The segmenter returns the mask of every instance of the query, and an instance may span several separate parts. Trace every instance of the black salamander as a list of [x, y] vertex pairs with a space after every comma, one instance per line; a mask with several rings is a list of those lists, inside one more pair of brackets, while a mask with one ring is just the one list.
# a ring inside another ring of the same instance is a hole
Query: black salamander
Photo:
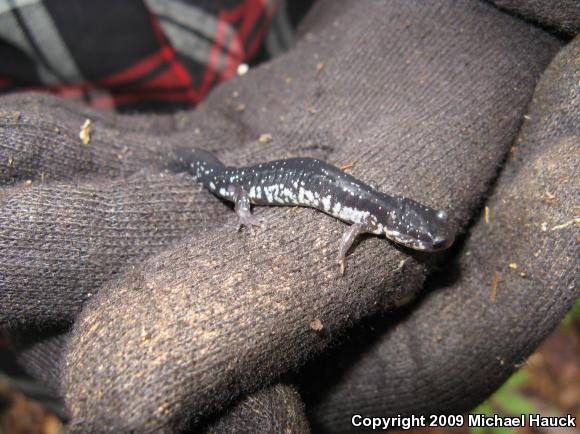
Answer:
[[234, 203], [240, 226], [261, 226], [261, 220], [251, 214], [250, 205], [302, 206], [315, 208], [342, 221], [352, 224], [344, 234], [340, 242], [339, 257], [342, 274], [346, 265], [346, 255], [357, 236], [364, 233], [384, 235], [389, 239], [408, 248], [423, 251], [436, 251], [448, 248], [455, 240], [447, 221], [446, 211], [433, 209], [403, 196], [392, 196], [378, 191], [334, 166], [317, 159], [309, 158], [293, 158], [278, 160], [240, 168], [224, 166], [211, 152], [195, 149], [181, 149], [176, 152], [176, 158], [168, 167], [174, 172], [186, 171], [214, 194]]

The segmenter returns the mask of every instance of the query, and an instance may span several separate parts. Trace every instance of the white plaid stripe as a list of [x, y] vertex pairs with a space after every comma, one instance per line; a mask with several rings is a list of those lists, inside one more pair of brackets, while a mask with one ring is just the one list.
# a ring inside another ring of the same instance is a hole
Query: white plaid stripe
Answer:
[[[161, 26], [172, 45], [180, 55], [193, 59], [199, 63], [204, 64], [208, 62], [209, 55], [215, 35], [218, 22], [216, 17], [198, 8], [193, 7], [178, 0], [146, 0], [147, 4], [154, 13], [159, 16]], [[226, 29], [224, 48], [229, 49], [231, 38], [235, 36], [235, 31], [229, 24]], [[217, 66], [218, 71], [222, 69], [225, 61], [224, 53], [220, 53], [220, 57]], [[164, 19], [165, 16], [182, 26], [180, 26]], [[204, 35], [206, 39], [200, 38], [196, 33]], [[189, 28], [191, 32], [187, 31], [182, 27]], [[239, 57], [242, 53], [236, 53]]]
[[[67, 48], [50, 15], [40, 0], [0, 0], [0, 37], [10, 42], [20, 49], [35, 61], [37, 72], [43, 83], [49, 85], [64, 82], [70, 83], [81, 82], [83, 78], [73, 58]], [[24, 30], [14, 15], [16, 9], [25, 24], [28, 35]]]
[[69, 83], [81, 82], [83, 78], [75, 62], [61, 36], [50, 15], [42, 3], [35, 4], [20, 8], [20, 12], [36, 45], [42, 52], [45, 58], [50, 64], [51, 69], [56, 72], [60, 76], [62, 81]]

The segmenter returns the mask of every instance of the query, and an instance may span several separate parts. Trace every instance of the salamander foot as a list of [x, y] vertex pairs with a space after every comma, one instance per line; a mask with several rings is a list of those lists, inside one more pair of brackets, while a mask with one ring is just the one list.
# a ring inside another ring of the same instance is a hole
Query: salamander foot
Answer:
[[340, 243], [339, 250], [339, 257], [340, 271], [341, 275], [344, 275], [346, 268], [346, 256], [354, 241], [359, 235], [368, 231], [368, 225], [364, 223], [356, 223], [351, 225], [343, 235]]
[[239, 232], [243, 225], [252, 233], [255, 227], [263, 227], [264, 223], [264, 220], [251, 214], [251, 207], [249, 197], [246, 191], [242, 188], [236, 185], [232, 185], [228, 189], [234, 193], [234, 197], [235, 211], [239, 219], [237, 230]]

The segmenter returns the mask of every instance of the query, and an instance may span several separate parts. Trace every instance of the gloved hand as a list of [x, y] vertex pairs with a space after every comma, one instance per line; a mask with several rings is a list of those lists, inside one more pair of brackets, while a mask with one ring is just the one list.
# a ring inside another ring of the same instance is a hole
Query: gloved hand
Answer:
[[[235, 165], [299, 155], [318, 157], [337, 164], [355, 162], [350, 173], [392, 194], [402, 194], [447, 211], [460, 234], [479, 208], [517, 132], [539, 76], [562, 43], [548, 33], [483, 3], [473, 2], [427, 5], [418, 2], [320, 1], [304, 23], [301, 42], [292, 52], [220, 87], [196, 111], [161, 118], [107, 115], [44, 96], [20, 95], [4, 97], [0, 116], [2, 180], [17, 180], [0, 195], [0, 310], [3, 322], [23, 336], [36, 338], [22, 345], [23, 361], [61, 388], [77, 431], [168, 431], [183, 428], [190, 417], [196, 423], [304, 365], [359, 322], [380, 313], [417, 291], [431, 270], [459, 263], [463, 274], [425, 300], [412, 314], [360, 355], [340, 354], [341, 366], [358, 371], [372, 365], [369, 376], [344, 376], [326, 387], [311, 404], [316, 425], [338, 430], [350, 430], [349, 414], [359, 404], [382, 413], [422, 410], [452, 411], [484, 397], [564, 314], [576, 293], [570, 282], [574, 266], [569, 233], [552, 230], [553, 238], [534, 238], [530, 216], [515, 225], [508, 207], [503, 215], [496, 204], [523, 188], [541, 159], [533, 153], [503, 178], [493, 202], [490, 225], [476, 227], [470, 241], [451, 252], [425, 256], [404, 250], [378, 237], [366, 237], [350, 252], [346, 276], [339, 276], [336, 255], [344, 224], [311, 209], [255, 208], [268, 224], [253, 236], [234, 232], [236, 217], [229, 208], [184, 177], [160, 173], [159, 164], [171, 157], [171, 147], [185, 144], [214, 151], [225, 163]], [[239, 403], [233, 415], [245, 415], [255, 402], [284, 403], [265, 413], [299, 431], [306, 429], [294, 394], [285, 387], [275, 386]], [[491, 372], [471, 370], [488, 357], [505, 356], [489, 352], [487, 328], [500, 325], [493, 311], [506, 313], [502, 337], [513, 347]], [[533, 285], [542, 277], [529, 259], [554, 267], [559, 297], [547, 298], [554, 290]], [[508, 243], [530, 286], [504, 270], [503, 242]], [[38, 339], [37, 327], [66, 325], [75, 320], [69, 337]], [[569, 201], [551, 204], [547, 230], [569, 218]], [[544, 256], [531, 257], [527, 246], [551, 240], [566, 240]], [[552, 117], [530, 129], [529, 141], [552, 137]], [[542, 310], [514, 309], [514, 300], [537, 301], [528, 295], [543, 291]], [[490, 270], [502, 273], [495, 304], [489, 303]], [[537, 196], [512, 201], [520, 214], [537, 208]], [[86, 117], [92, 119], [92, 137], [86, 146], [77, 137]], [[522, 289], [520, 296], [501, 300], [504, 281]], [[562, 153], [568, 141], [536, 152]], [[450, 398], [432, 402], [444, 383]], [[572, 194], [561, 181], [550, 193]], [[478, 334], [464, 335], [466, 316]], [[445, 382], [437, 383], [443, 369], [454, 367]], [[565, 171], [560, 179], [575, 179]]]
[[556, 56], [539, 83], [520, 133], [508, 155], [505, 167], [482, 211], [454, 262], [448, 264], [427, 282], [424, 297], [394, 317], [375, 317], [350, 335], [350, 343], [326, 356], [303, 376], [304, 387], [308, 392], [307, 404], [318, 431], [349, 432], [350, 414], [370, 415], [460, 414], [474, 407], [489, 395], [516, 369], [525, 363], [527, 357], [556, 325], [578, 297], [577, 253], [578, 215], [574, 198], [579, 186], [577, 178], [579, 133], [578, 116], [580, 105], [578, 58], [580, 54], [580, 39], [576, 38]]

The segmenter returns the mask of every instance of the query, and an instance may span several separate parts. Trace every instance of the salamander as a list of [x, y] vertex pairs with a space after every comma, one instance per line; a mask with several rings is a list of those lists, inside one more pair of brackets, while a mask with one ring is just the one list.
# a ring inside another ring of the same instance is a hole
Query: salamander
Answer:
[[239, 219], [239, 227], [261, 226], [262, 221], [251, 213], [251, 205], [301, 206], [314, 208], [350, 224], [341, 239], [338, 256], [342, 275], [346, 266], [346, 255], [356, 238], [363, 233], [382, 235], [396, 243], [415, 250], [432, 252], [446, 249], [452, 245], [454, 237], [445, 211], [431, 208], [407, 197], [392, 195], [381, 192], [330, 164], [315, 158], [292, 158], [272, 161], [245, 167], [230, 167], [223, 164], [210, 152], [198, 149], [183, 148], [175, 151], [175, 158], [167, 166], [174, 172], [187, 172], [216, 196], [232, 202]]

